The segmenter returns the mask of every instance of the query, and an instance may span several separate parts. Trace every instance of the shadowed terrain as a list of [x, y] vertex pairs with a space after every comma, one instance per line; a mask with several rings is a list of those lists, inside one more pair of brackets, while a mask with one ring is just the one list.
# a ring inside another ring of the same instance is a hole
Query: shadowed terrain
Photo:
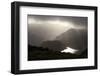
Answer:
[[47, 60], [60, 59], [74, 59], [87, 58], [87, 50], [84, 50], [80, 55], [68, 53], [62, 53], [59, 51], [50, 50], [47, 48], [40, 47], [36, 47], [28, 45], [28, 52], [29, 50], [28, 55], [28, 59], [29, 61], [34, 60]]

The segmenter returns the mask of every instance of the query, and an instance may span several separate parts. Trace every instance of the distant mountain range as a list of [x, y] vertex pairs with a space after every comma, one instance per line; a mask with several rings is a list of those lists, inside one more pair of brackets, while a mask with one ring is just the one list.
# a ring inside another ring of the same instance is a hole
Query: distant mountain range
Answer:
[[40, 45], [44, 48], [47, 48], [54, 51], [60, 51], [65, 49], [66, 47], [61, 41], [57, 40], [52, 40], [54, 41], [45, 41]]

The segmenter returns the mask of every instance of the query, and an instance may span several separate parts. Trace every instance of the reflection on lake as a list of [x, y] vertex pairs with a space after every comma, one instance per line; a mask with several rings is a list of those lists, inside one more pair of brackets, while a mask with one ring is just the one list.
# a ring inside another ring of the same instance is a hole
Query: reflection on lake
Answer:
[[75, 54], [78, 50], [70, 48], [71, 47], [66, 47], [66, 49], [62, 50], [61, 53], [68, 53]]

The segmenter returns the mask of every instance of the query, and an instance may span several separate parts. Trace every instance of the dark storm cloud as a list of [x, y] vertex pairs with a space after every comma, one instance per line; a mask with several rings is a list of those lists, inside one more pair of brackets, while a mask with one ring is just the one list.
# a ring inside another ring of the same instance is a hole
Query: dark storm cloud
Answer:
[[37, 21], [44, 21], [55, 20], [68, 21], [73, 23], [77, 25], [78, 25], [82, 26], [80, 25], [84, 26], [82, 25], [86, 26], [87, 24], [88, 17], [87, 19], [87, 17], [83, 17], [69, 16], [55, 16], [41, 15], [28, 15], [29, 18], [33, 18]]

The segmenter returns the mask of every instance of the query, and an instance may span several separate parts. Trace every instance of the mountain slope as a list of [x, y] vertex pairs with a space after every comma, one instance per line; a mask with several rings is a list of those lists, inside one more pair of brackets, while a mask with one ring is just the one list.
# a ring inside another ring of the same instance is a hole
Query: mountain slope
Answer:
[[67, 31], [56, 37], [56, 40], [60, 40], [58, 41], [62, 42], [65, 46], [66, 44], [66, 48], [67, 46], [72, 48], [75, 49], [79, 50], [83, 50], [87, 48], [87, 31], [85, 30], [81, 30], [71, 29]]

